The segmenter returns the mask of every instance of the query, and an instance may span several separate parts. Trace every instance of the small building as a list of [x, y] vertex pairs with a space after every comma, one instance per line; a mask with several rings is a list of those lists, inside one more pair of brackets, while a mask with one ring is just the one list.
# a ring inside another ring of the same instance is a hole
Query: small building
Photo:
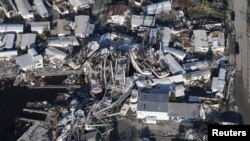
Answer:
[[46, 31], [50, 31], [50, 22], [31, 22], [30, 24], [32, 33], [33, 32], [37, 32], [38, 34], [42, 34]]
[[172, 48], [165, 46], [163, 48], [163, 52], [166, 53], [170, 53], [171, 54], [180, 60], [183, 61], [186, 56], [186, 52], [180, 50], [174, 49], [176, 48]]
[[183, 74], [187, 72], [182, 68], [182, 67], [175, 59], [171, 54], [167, 54], [166, 53], [165, 58], [166, 65], [171, 73], [175, 75], [178, 74]]
[[197, 61], [193, 62], [190, 62], [183, 64], [183, 68], [188, 71], [201, 70], [208, 69], [210, 65], [211, 64], [207, 61]]
[[161, 35], [162, 43], [162, 44], [164, 47], [168, 47], [171, 40], [171, 30], [167, 27], [163, 27], [162, 34], [161, 32], [162, 37]]
[[59, 62], [57, 61], [62, 61], [66, 58], [67, 54], [64, 52], [54, 47], [48, 47], [47, 49], [46, 47], [45, 54], [52, 63], [56, 61]]
[[77, 12], [79, 8], [80, 9], [82, 9], [91, 8], [89, 7], [95, 3], [94, 0], [69, 0], [69, 1], [73, 8], [73, 10]]
[[57, 47], [68, 48], [70, 46], [78, 46], [80, 45], [78, 41], [75, 36], [67, 36], [63, 37], [52, 37], [47, 39], [47, 42], [48, 46]]
[[28, 50], [28, 53], [20, 56], [16, 57], [16, 62], [19, 67], [24, 71], [36, 69], [41, 68], [43, 68], [43, 58], [41, 54], [40, 56], [34, 48], [32, 48]]
[[224, 87], [226, 83], [225, 79], [226, 77], [226, 69], [224, 68], [220, 68], [219, 72], [219, 76], [217, 77], [213, 77], [212, 82], [212, 87], [211, 85], [212, 92], [222, 92], [224, 91]]
[[152, 79], [154, 83], [159, 84], [172, 84], [172, 83], [176, 84], [183, 83], [184, 82], [184, 78], [182, 74], [178, 74], [180, 75], [175, 75], [160, 79], [154, 78]]
[[64, 0], [52, 0], [53, 2], [53, 4], [56, 10], [62, 15], [64, 15], [69, 14], [69, 10], [68, 10], [66, 1]]
[[9, 32], [20, 33], [24, 31], [24, 25], [22, 24], [0, 24], [0, 33]]
[[183, 84], [177, 84], [179, 85], [174, 85], [175, 87], [174, 86], [175, 97], [181, 97], [185, 96], [185, 88]]
[[83, 38], [87, 37], [94, 32], [95, 25], [94, 24], [90, 24], [90, 19], [88, 15], [77, 15], [79, 16], [75, 16], [75, 36], [78, 37]]
[[169, 97], [171, 90], [172, 85], [161, 85], [159, 88], [161, 89], [157, 89], [158, 87], [150, 89], [152, 88], [143, 89], [145, 90], [143, 91], [139, 91], [138, 96], [138, 101], [136, 114], [138, 119], [145, 119], [145, 118], [154, 116], [156, 120], [168, 120], [168, 105]]
[[49, 13], [44, 4], [42, 0], [34, 0], [33, 2], [35, 6], [35, 8], [38, 13], [42, 18], [46, 18], [49, 17]]
[[15, 34], [11, 33], [6, 33], [8, 34], [0, 34], [0, 51], [3, 50], [8, 50], [13, 49], [14, 46]]
[[25, 19], [29, 19], [34, 18], [33, 9], [29, 2], [27, 1], [29, 0], [15, 0], [15, 5], [16, 3], [17, 9], [18, 9], [20, 13], [24, 20]]
[[36, 40], [37, 34], [33, 33], [25, 33], [23, 34], [18, 34], [17, 37], [16, 46], [21, 48], [23, 50], [32, 48], [36, 47]]
[[162, 2], [156, 3], [149, 5], [143, 7], [143, 11], [147, 14], [150, 15], [154, 15], [162, 13], [162, 12], [164, 13], [168, 12], [167, 13], [172, 10], [172, 6], [171, 1], [167, 0], [168, 1], [164, 1]]
[[181, 122], [182, 121], [190, 122], [195, 121], [205, 120], [205, 115], [204, 110], [201, 104], [193, 103], [192, 104], [188, 103], [179, 103], [169, 102], [168, 105], [168, 112], [169, 120], [177, 121]]
[[198, 80], [208, 81], [210, 79], [211, 75], [211, 71], [208, 69], [204, 69], [206, 70], [203, 70], [191, 72], [184, 74], [184, 84], [192, 84], [194, 82]]
[[211, 48], [213, 52], [219, 52], [224, 53], [225, 49], [225, 41], [224, 32], [217, 31], [213, 31], [215, 32], [210, 33], [208, 38], [210, 43], [212, 44]]
[[208, 38], [207, 35], [206, 30], [193, 30], [193, 41], [194, 49], [196, 52], [200, 52], [204, 53], [208, 52], [209, 48], [208, 42]]
[[51, 29], [51, 34], [53, 35], [62, 36], [66, 36], [71, 35], [71, 32], [70, 21], [69, 21], [65, 19], [60, 19], [56, 20], [56, 23], [53, 23], [56, 25], [52, 31]]
[[10, 18], [18, 14], [18, 11], [15, 5], [12, 0], [1, 0], [0, 2], [0, 6], [1, 6], [6, 16], [6, 17]]
[[17, 50], [9, 50], [5, 51], [0, 51], [0, 60], [8, 60], [13, 58], [17, 56], [18, 55]]
[[189, 35], [189, 31], [184, 31], [180, 33], [181, 41], [181, 46], [182, 46], [184, 50], [188, 51], [191, 50], [192, 44], [191, 46], [191, 41]]
[[138, 28], [139, 27], [155, 27], [155, 18], [154, 16], [140, 15], [132, 15], [131, 20], [131, 29], [134, 30]]
[[125, 5], [121, 4], [116, 4], [118, 5], [111, 5], [108, 10], [108, 14], [107, 17], [108, 15], [107, 23], [110, 23], [120, 25], [125, 25], [125, 24], [127, 20], [127, 18], [130, 12], [129, 7]]

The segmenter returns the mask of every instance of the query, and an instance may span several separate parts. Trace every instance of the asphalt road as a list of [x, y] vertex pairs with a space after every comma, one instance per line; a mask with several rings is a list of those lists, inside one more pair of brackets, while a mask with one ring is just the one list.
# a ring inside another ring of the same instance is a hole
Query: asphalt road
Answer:
[[234, 6], [235, 15], [234, 28], [235, 26], [236, 39], [239, 43], [240, 48], [240, 52], [236, 57], [236, 63], [237, 75], [235, 85], [235, 95], [236, 103], [238, 107], [238, 111], [243, 117], [243, 123], [246, 124], [250, 124], [250, 95], [250, 54], [249, 37], [247, 32], [248, 27], [247, 22], [247, 9], [248, 4], [247, 0], [232, 0], [233, 8]]

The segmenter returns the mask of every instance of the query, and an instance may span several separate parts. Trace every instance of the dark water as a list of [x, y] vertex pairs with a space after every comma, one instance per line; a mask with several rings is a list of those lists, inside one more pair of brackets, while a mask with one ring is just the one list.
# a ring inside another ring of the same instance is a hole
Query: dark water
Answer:
[[[36, 89], [32, 90], [24, 87], [11, 87], [4, 90], [5, 91], [0, 91], [0, 141], [9, 134], [8, 131], [15, 124], [13, 124], [16, 118], [25, 116], [23, 112], [22, 114], [22, 109], [25, 107], [27, 102], [44, 101], [48, 101], [49, 103], [53, 103], [58, 93], [62, 93], [67, 91], [66, 90], [50, 89]], [[52, 80], [60, 83], [60, 81], [55, 81], [58, 80], [53, 78]]]

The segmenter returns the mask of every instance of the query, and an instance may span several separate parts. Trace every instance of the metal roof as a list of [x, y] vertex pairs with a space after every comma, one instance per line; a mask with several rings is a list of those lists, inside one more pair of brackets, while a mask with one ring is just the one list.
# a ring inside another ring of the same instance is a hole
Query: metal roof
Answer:
[[145, 26], [154, 27], [155, 25], [155, 20], [154, 16], [150, 16], [136, 15], [132, 15], [131, 20], [131, 25], [133, 26], [137, 26], [137, 27], [141, 26]]
[[182, 73], [183, 74], [187, 72], [182, 68], [182, 67], [175, 59], [171, 54], [166, 54], [165, 57], [165, 62], [167, 63], [167, 67], [168, 67], [170, 72], [173, 74], [177, 74]]
[[168, 115], [171, 116], [181, 117], [188, 118], [200, 118], [200, 111], [201, 105], [199, 104], [192, 103], [194, 104], [186, 103], [179, 103], [169, 102], [168, 105]]
[[139, 111], [143, 111], [158, 112], [168, 112], [168, 102], [159, 102], [143, 101], [139, 101], [137, 105], [137, 110]]
[[206, 30], [193, 30], [194, 42], [193, 40], [194, 44], [194, 47], [201, 47], [208, 48], [208, 39], [207, 35]]
[[37, 32], [41, 30], [42, 31], [49, 31], [50, 29], [50, 22], [32, 22], [30, 23], [31, 27], [31, 31], [33, 31]]
[[226, 69], [222, 68], [221, 68], [220, 67], [218, 79], [221, 80], [225, 80], [227, 70], [226, 72]]
[[151, 15], [156, 14], [158, 14], [162, 12], [167, 12], [172, 10], [172, 6], [170, 1], [166, 0], [168, 1], [165, 1], [157, 3], [150, 5], [145, 6], [143, 7], [143, 11], [147, 14]]
[[36, 38], [36, 34], [34, 33], [26, 33], [24, 34], [19, 34], [17, 38], [18, 38], [17, 41], [17, 45], [18, 45], [23, 49], [27, 47], [28, 48], [36, 47], [35, 46]]
[[157, 78], [153, 79], [154, 84], [155, 83], [160, 84], [167, 84], [176, 83], [180, 83], [184, 82], [184, 79], [182, 74], [177, 75], [171, 76], [165, 78], [159, 79], [155, 79]]
[[74, 9], [75, 7], [75, 10], [78, 8], [84, 7], [82, 8], [87, 7], [91, 6], [89, 5], [96, 3], [92, 0], [69, 0], [69, 1], [73, 7]]
[[211, 73], [209, 69], [205, 69], [205, 70], [196, 71], [187, 73], [185, 75], [186, 78], [193, 78], [206, 76], [211, 75]]
[[34, 0], [34, 2], [33, 2], [36, 7], [37, 12], [42, 16], [40, 17], [49, 17], [49, 15], [48, 11], [45, 6], [42, 0]]
[[151, 88], [146, 88], [139, 91], [138, 96], [138, 103], [137, 107], [138, 111], [144, 111], [161, 112], [167, 112], [168, 108], [169, 94], [174, 86], [175, 85], [170, 84], [166, 85], [167, 84], [157, 84], [157, 85]]
[[75, 35], [78, 36], [84, 37], [89, 35], [93, 33], [94, 31], [95, 24], [94, 26], [94, 24], [90, 24], [89, 17], [88, 15], [77, 15], [79, 16], [75, 16]]
[[23, 32], [24, 28], [24, 25], [22, 24], [0, 24], [0, 33], [5, 32], [14, 32], [18, 33]]
[[29, 17], [31, 14], [31, 12], [33, 9], [27, 0], [15, 0], [15, 3], [22, 16], [25, 18], [27, 15]]
[[24, 68], [34, 65], [34, 61], [32, 57], [28, 54], [26, 54], [16, 57], [16, 63], [21, 67], [19, 68]]
[[18, 55], [17, 50], [10, 50], [6, 51], [1, 51], [0, 54], [0, 58], [7, 57], [17, 56]]
[[184, 69], [187, 70], [199, 70], [208, 69], [210, 65], [211, 64], [207, 61], [197, 61], [193, 62], [190, 62], [183, 64]]
[[50, 56], [56, 56], [58, 58], [63, 58], [64, 59], [67, 55], [67, 54], [60, 50], [54, 47], [48, 47], [47, 49], [46, 47], [45, 54], [45, 55]]
[[171, 31], [168, 27], [164, 27], [162, 33], [162, 38], [163, 46], [169, 46], [169, 42], [171, 41]]
[[172, 48], [165, 46], [163, 48], [163, 52], [165, 53], [169, 53], [173, 55], [179, 59], [181, 60], [185, 60], [184, 59], [186, 56], [186, 52], [180, 50], [174, 49], [176, 48]]
[[67, 37], [62, 37], [48, 38], [47, 40], [48, 46], [61, 47], [77, 46], [78, 46], [80, 45], [78, 41], [75, 36], [65, 36]]
[[1, 0], [0, 3], [7, 11], [7, 12], [11, 11], [15, 11], [16, 12], [17, 11], [16, 7], [13, 2], [12, 0]]
[[12, 49], [13, 47], [14, 42], [15, 38], [15, 34], [11, 33], [7, 33], [9, 34], [0, 34], [0, 50], [3, 49]]

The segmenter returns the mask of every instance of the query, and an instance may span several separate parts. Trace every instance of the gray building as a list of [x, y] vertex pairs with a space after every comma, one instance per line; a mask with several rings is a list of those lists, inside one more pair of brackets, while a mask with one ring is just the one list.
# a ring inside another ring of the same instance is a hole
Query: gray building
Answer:
[[140, 27], [154, 27], [155, 25], [155, 20], [154, 16], [150, 16], [138, 15], [132, 15], [131, 20], [131, 28], [132, 30], [137, 28]]
[[79, 16], [75, 16], [75, 36], [78, 37], [82, 38], [87, 37], [94, 32], [95, 25], [94, 24], [90, 24], [90, 19], [88, 15], [77, 15]]

